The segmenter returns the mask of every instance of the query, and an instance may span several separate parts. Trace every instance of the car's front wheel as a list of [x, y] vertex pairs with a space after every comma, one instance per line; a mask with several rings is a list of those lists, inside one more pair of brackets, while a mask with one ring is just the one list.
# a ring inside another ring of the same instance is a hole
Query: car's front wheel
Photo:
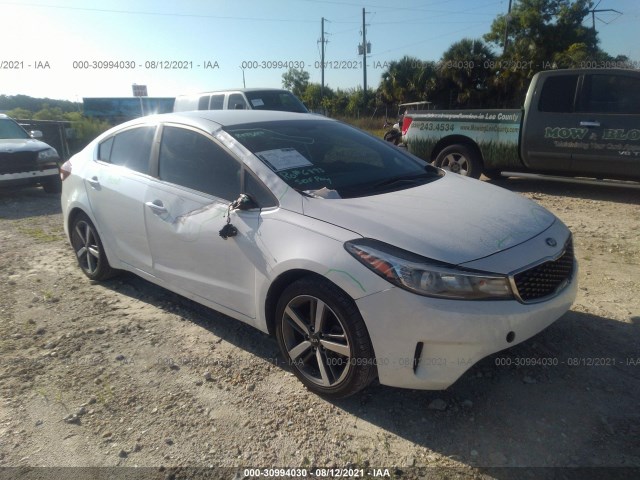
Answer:
[[312, 277], [306, 277], [295, 282], [285, 289], [279, 300], [276, 311], [276, 336], [283, 355], [295, 374], [311, 391], [329, 398], [343, 398], [359, 391], [367, 386], [376, 375], [372, 345], [364, 322], [353, 300], [333, 284], [323, 279]]
[[110, 265], [107, 258], [100, 238], [95, 227], [88, 217], [81, 213], [76, 215], [71, 224], [71, 243], [74, 250], [80, 267], [86, 276], [93, 280], [105, 280], [113, 276], [116, 272]]

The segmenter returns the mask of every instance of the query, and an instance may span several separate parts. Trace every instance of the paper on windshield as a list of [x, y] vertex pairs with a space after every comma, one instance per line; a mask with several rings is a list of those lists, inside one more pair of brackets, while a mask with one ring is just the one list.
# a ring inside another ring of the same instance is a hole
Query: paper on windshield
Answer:
[[264, 161], [273, 170], [277, 172], [280, 171], [295, 168], [312, 166], [312, 163], [308, 160], [295, 149], [293, 148], [282, 148], [284, 149], [279, 149], [257, 152], [256, 155]]
[[251, 103], [253, 107], [259, 107], [264, 106], [264, 103], [262, 99], [258, 98], [256, 99], [251, 99]]

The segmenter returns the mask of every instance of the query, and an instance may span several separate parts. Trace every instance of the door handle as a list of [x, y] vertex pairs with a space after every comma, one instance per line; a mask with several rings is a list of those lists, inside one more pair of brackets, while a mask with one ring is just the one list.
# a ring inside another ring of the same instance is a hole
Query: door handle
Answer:
[[600, 127], [601, 126], [600, 122], [596, 121], [581, 121], [580, 124], [580, 126], [590, 128], [596, 127]]
[[146, 202], [145, 205], [151, 209], [154, 213], [159, 214], [167, 213], [167, 209], [164, 206], [161, 200], [153, 200], [155, 201]]
[[94, 176], [87, 180], [87, 181], [92, 187], [96, 188], [100, 186], [100, 183], [97, 176]]

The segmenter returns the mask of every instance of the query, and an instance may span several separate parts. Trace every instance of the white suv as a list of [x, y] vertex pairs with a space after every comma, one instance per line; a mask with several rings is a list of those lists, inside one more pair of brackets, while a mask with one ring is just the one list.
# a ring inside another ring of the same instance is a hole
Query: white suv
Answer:
[[177, 112], [197, 110], [235, 110], [239, 109], [260, 110], [270, 110], [287, 111], [299, 113], [308, 113], [307, 109], [301, 101], [289, 91], [281, 89], [245, 88], [246, 89], [216, 91], [178, 96], [175, 100], [173, 112]]

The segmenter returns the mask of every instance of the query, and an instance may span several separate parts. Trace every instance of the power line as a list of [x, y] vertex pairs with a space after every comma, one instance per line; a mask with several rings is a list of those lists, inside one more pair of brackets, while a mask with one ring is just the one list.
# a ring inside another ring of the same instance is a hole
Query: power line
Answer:
[[[315, 20], [290, 19], [282, 18], [265, 18], [247, 17], [227, 16], [209, 15], [203, 14], [169, 13], [145, 11], [106, 9], [92, 8], [42, 4], [15, 2], [0, 2], [0, 5], [6, 5], [23, 7], [46, 8], [103, 13], [109, 13], [133, 15], [165, 16], [174, 17], [197, 18], [206, 18], [230, 20], [255, 21], [262, 21], [308, 23], [315, 23]], [[358, 23], [356, 22], [347, 22], [350, 23]]]

